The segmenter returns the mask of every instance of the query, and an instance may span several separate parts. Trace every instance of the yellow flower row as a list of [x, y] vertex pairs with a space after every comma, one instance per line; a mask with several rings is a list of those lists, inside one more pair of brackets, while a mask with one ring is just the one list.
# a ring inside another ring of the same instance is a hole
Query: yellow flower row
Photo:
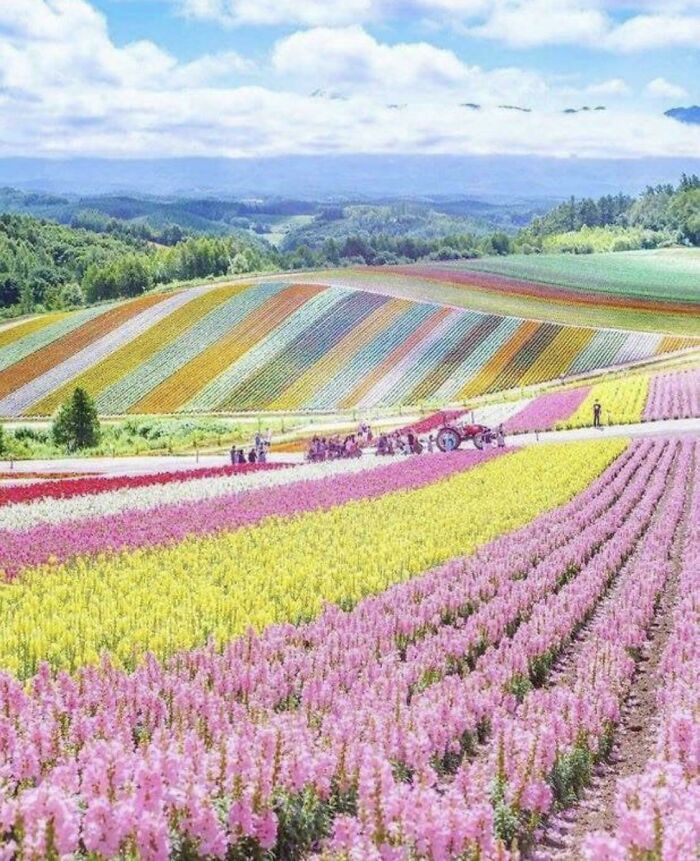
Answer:
[[557, 423], [557, 428], [575, 428], [593, 425], [593, 406], [596, 400], [602, 405], [601, 419], [602, 425], [636, 423], [641, 421], [647, 399], [649, 384], [649, 375], [641, 374], [598, 383], [594, 386], [574, 414], [564, 421]]
[[244, 289], [246, 284], [213, 289], [191, 300], [168, 316], [158, 325], [149, 327], [137, 337], [103, 359], [85, 370], [77, 377], [55, 390], [32, 407], [28, 415], [49, 415], [67, 399], [76, 386], [81, 386], [94, 396], [105, 390], [147, 361], [157, 352], [173, 342], [205, 315]]
[[132, 668], [146, 649], [162, 657], [204, 643], [210, 636], [221, 644], [252, 625], [256, 630], [274, 622], [303, 620], [318, 615], [325, 601], [351, 603], [453, 557], [471, 552], [479, 545], [524, 524], [544, 510], [559, 505], [587, 486], [626, 446], [622, 441], [542, 445], [499, 458], [430, 486], [284, 519], [271, 519], [261, 525], [209, 538], [191, 538], [173, 548], [141, 550], [27, 572], [20, 580], [0, 590], [0, 667], [24, 678], [34, 673], [40, 659], [69, 670], [97, 660], [102, 649], [112, 653], [119, 664]]

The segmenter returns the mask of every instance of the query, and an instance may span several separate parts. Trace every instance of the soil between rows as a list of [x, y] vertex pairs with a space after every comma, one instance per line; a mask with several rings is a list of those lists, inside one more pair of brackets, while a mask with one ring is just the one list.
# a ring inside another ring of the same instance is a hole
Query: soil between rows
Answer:
[[[596, 766], [592, 779], [576, 805], [560, 812], [550, 818], [540, 840], [525, 857], [530, 861], [583, 861], [582, 845], [587, 833], [613, 828], [614, 822], [614, 800], [618, 780], [641, 771], [653, 752], [657, 729], [657, 690], [662, 681], [658, 674], [659, 665], [673, 624], [673, 609], [678, 599], [678, 583], [682, 562], [682, 551], [688, 524], [688, 509], [692, 482], [689, 476], [683, 512], [673, 543], [673, 574], [665, 583], [639, 659], [629, 693], [623, 705], [621, 721], [615, 729], [613, 746], [609, 758]], [[575, 662], [576, 653], [586, 639], [587, 633], [614, 592], [614, 584], [577, 637], [563, 654], [550, 675], [548, 686], [565, 681]], [[670, 487], [676, 476], [678, 465], [676, 461], [666, 484]], [[660, 503], [648, 528], [662, 515], [663, 507]], [[635, 552], [627, 564], [633, 564]]]

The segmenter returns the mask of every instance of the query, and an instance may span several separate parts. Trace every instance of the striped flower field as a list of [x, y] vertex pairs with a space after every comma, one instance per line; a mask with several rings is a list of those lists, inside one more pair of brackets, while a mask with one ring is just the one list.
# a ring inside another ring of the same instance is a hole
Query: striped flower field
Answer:
[[[650, 734], [649, 756], [616, 787], [616, 816], [608, 831], [582, 828], [570, 855], [592, 861], [658, 861], [691, 858], [700, 840], [694, 801], [698, 798], [697, 634], [700, 485], [700, 447], [695, 441], [658, 437], [653, 440], [605, 440], [394, 458], [371, 458], [310, 465], [219, 469], [126, 478], [86, 478], [6, 490], [0, 504], [0, 747], [0, 848], [4, 859], [292, 861], [519, 861], [525, 849], [537, 858], [543, 834], [563, 808], [584, 816], [577, 802], [597, 766], [632, 725]], [[642, 691], [636, 680], [658, 631], [667, 632], [650, 715], [628, 717], [623, 704]]]
[[696, 340], [648, 333], [575, 327], [466, 310], [342, 286], [273, 282], [256, 284], [209, 285], [175, 293], [152, 294], [129, 302], [31, 321], [0, 330], [0, 413], [2, 417], [51, 415], [77, 384], [95, 396], [99, 412], [104, 415], [313, 409], [326, 411], [455, 401], [644, 360], [696, 345]]

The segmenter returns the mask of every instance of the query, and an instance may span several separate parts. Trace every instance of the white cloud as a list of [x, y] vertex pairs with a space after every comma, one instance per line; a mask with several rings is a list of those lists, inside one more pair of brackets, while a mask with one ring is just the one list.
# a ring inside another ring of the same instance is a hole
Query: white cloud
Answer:
[[655, 98], [668, 99], [682, 99], [688, 95], [687, 91], [682, 87], [668, 81], [662, 77], [659, 77], [654, 79], [647, 84], [646, 91], [649, 95]]
[[585, 88], [585, 92], [591, 95], [608, 96], [621, 96], [628, 95], [631, 91], [629, 86], [625, 80], [621, 78], [614, 78], [589, 85]]
[[178, 0], [179, 9], [185, 16], [203, 19], [215, 20], [227, 26], [292, 24], [308, 26], [332, 26], [349, 24], [360, 20], [364, 21], [374, 16], [375, 0]]
[[425, 42], [390, 45], [381, 43], [359, 26], [343, 28], [318, 28], [298, 32], [279, 41], [274, 48], [272, 59], [274, 69], [287, 79], [298, 79], [312, 85], [344, 90], [345, 94], [355, 92], [371, 92], [418, 98], [427, 93], [440, 100], [497, 102], [505, 100], [529, 100], [545, 98], [547, 87], [537, 74], [514, 68], [504, 68], [488, 71], [463, 63], [453, 52], [435, 47]]
[[281, 74], [301, 76], [328, 84], [379, 84], [386, 87], [437, 86], [453, 85], [467, 80], [470, 70], [453, 52], [437, 48], [427, 43], [400, 44], [393, 46], [381, 44], [358, 25], [339, 29], [319, 28], [295, 33], [277, 43], [272, 56], [273, 67]]
[[[105, 20], [86, 0], [23, 0], [21, 15], [17, 3], [0, 3], [0, 155], [165, 156], [169, 155], [252, 156], [326, 152], [443, 153], [510, 153], [571, 156], [696, 155], [700, 148], [700, 129], [657, 116], [609, 111], [566, 116], [546, 102], [553, 96], [540, 76], [517, 68], [487, 70], [464, 63], [454, 54], [425, 43], [384, 45], [357, 26], [321, 31], [318, 27], [279, 42], [273, 54], [279, 88], [237, 85], [235, 77], [250, 66], [236, 54], [206, 55], [184, 65], [152, 42], [140, 41], [119, 47], [111, 40]], [[343, 90], [348, 100], [312, 98], [304, 94], [317, 87]], [[532, 114], [499, 110], [498, 103], [533, 104]], [[475, 112], [459, 106], [460, 102], [480, 102], [485, 108]], [[399, 114], [386, 106], [393, 101], [407, 105]]]
[[[526, 0], [492, 0], [482, 20], [474, 20], [474, 11], [470, 10], [467, 32], [473, 36], [496, 40], [517, 48], [529, 48], [547, 45], [584, 45], [590, 48], [621, 52], [647, 51], [659, 48], [696, 47], [700, 42], [700, 16], [694, 14], [700, 7], [696, 0], [681, 2], [618, 2], [611, 0]], [[619, 24], [614, 14], [624, 10], [633, 13]]]
[[525, 48], [551, 44], [590, 44], [602, 38], [608, 26], [606, 16], [592, 4], [571, 0], [502, 0], [493, 4], [492, 13], [483, 24], [472, 27], [469, 31], [471, 35], [498, 40], [516, 47]]
[[115, 46], [108, 33], [106, 20], [85, 0], [23, 0], [22, 15], [15, 4], [0, 5], [0, 88], [42, 94], [46, 89], [84, 87], [94, 88], [107, 87], [163, 88], [186, 85], [195, 86], [210, 84], [220, 79], [251, 71], [253, 64], [233, 52], [203, 56], [188, 64], [181, 64], [171, 55], [150, 41], [142, 40], [119, 47]]
[[700, 43], [700, 15], [678, 15], [656, 14], [654, 15], [641, 15], [633, 17], [616, 27], [612, 28], [605, 38], [603, 45], [610, 49], [625, 52], [647, 51], [653, 49], [683, 47], [697, 48]]
[[[516, 48], [524, 49], [547, 45], [584, 45], [590, 48], [620, 52], [648, 51], [655, 48], [694, 47], [700, 42], [700, 0], [167, 0], [183, 15], [232, 27], [247, 25], [270, 26], [339, 27], [422, 17], [434, 23], [453, 24], [470, 36], [495, 40]], [[628, 16], [620, 22], [621, 12]]]

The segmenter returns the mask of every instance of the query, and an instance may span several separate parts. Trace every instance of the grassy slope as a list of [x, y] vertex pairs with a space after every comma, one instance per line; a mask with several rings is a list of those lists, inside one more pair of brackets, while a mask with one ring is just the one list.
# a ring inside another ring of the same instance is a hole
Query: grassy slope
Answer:
[[669, 249], [584, 255], [557, 254], [545, 255], [516, 255], [508, 257], [494, 257], [460, 263], [458, 269], [488, 272], [542, 283], [568, 287], [575, 291], [598, 292], [619, 296], [672, 301], [700, 301], [700, 249]]

